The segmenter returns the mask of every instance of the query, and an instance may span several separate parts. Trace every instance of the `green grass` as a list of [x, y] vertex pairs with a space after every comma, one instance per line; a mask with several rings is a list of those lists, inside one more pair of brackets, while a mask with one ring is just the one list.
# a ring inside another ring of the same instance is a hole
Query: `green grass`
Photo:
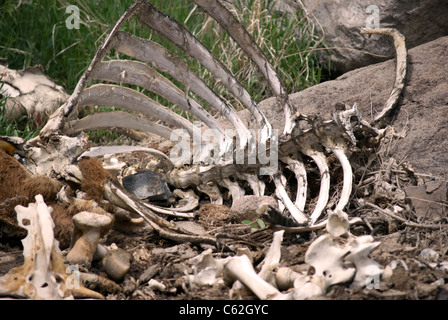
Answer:
[[[64, 87], [68, 93], [72, 92], [82, 74], [90, 63], [101, 41], [118, 19], [133, 1], [129, 0], [108, 1], [100, 0], [3, 0], [3, 4], [0, 8], [0, 56], [7, 59], [9, 67], [13, 69], [20, 69], [38, 64], [42, 65], [46, 73], [58, 84]], [[241, 0], [245, 5], [236, 0], [230, 8], [237, 17], [243, 23], [278, 71], [290, 94], [321, 82], [321, 69], [315, 49], [319, 42], [310, 22], [301, 12], [281, 14], [272, 9], [275, 1], [261, 0]], [[171, 1], [163, 0], [150, 1], [162, 11], [181, 22], [207, 46], [221, 60], [227, 65], [253, 96], [256, 101], [260, 101], [271, 96], [268, 86], [253, 64], [245, 57], [242, 50], [235, 43], [218, 25], [191, 2], [186, 0]], [[180, 50], [150, 30], [142, 27], [133, 19], [124, 25], [125, 30], [142, 37], [155, 40], [186, 60], [192, 69], [203, 77], [209, 86], [237, 109], [241, 106], [212, 75], [195, 61], [187, 56]], [[66, 29], [65, 20], [70, 16], [64, 9], [69, 5], [77, 5], [80, 10], [80, 29]], [[159, 97], [150, 96], [178, 112], [182, 112]], [[113, 51], [110, 58], [115, 58]]]

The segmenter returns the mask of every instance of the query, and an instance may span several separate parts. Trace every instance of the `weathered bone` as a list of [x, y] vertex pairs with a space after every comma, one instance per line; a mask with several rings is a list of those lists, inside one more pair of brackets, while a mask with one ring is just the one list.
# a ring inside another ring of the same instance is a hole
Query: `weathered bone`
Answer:
[[300, 224], [304, 224], [308, 222], [308, 217], [298, 208], [294, 204], [289, 197], [286, 191], [285, 187], [286, 183], [286, 179], [282, 173], [278, 172], [272, 177], [276, 186], [276, 193], [279, 198], [283, 201], [283, 203], [297, 223]]
[[325, 156], [320, 143], [317, 136], [310, 130], [309, 130], [294, 138], [300, 149], [302, 153], [312, 158], [318, 167], [321, 177], [321, 182], [319, 196], [318, 201], [310, 217], [310, 222], [312, 226], [319, 218], [326, 206], [328, 201], [330, 188], [330, 175], [329, 170]]
[[307, 192], [307, 177], [306, 170], [301, 157], [297, 151], [294, 155], [295, 159], [288, 157], [281, 159], [283, 163], [287, 163], [289, 168], [294, 172], [297, 182], [297, 189], [296, 198], [294, 204], [300, 211], [304, 212], [306, 202]]
[[274, 268], [278, 266], [281, 258], [281, 244], [283, 240], [284, 231], [282, 230], [274, 233], [272, 242], [266, 255], [264, 259], [260, 264], [261, 268], [258, 274], [264, 280], [269, 282], [273, 281], [273, 272]]
[[262, 300], [279, 299], [285, 298], [285, 295], [281, 293], [272, 285], [267, 282], [257, 275], [255, 271], [249, 258], [245, 255], [237, 256], [232, 258], [225, 264], [224, 269], [224, 281], [228, 283], [232, 283], [237, 280], [239, 281], [253, 292], [258, 298]]
[[105, 112], [95, 113], [80, 119], [68, 122], [64, 129], [67, 135], [75, 134], [83, 131], [96, 130], [115, 128], [124, 128], [138, 130], [155, 134], [169, 141], [172, 134], [172, 129], [156, 123], [152, 123], [137, 117], [129, 113], [120, 111], [113, 111], [111, 112]]
[[407, 68], [407, 53], [404, 36], [396, 29], [390, 28], [376, 28], [372, 29], [368, 28], [362, 28], [360, 33], [367, 34], [380, 34], [387, 35], [393, 37], [396, 54], [396, 58], [397, 62], [395, 80], [393, 88], [387, 101], [381, 112], [374, 117], [373, 123], [378, 123], [382, 120], [394, 109], [403, 90], [406, 76]]
[[139, 1], [133, 3], [119, 19], [103, 42], [102, 44], [96, 53], [92, 61], [78, 82], [72, 94], [64, 105], [63, 105], [51, 115], [50, 119], [42, 129], [39, 136], [42, 140], [47, 141], [49, 140], [51, 136], [60, 134], [65, 124], [66, 119], [76, 111], [79, 97], [90, 79], [91, 74], [97, 66], [103, 59], [109, 51], [116, 34], [121, 27], [129, 18], [133, 16], [136, 10], [138, 10], [141, 5]]
[[54, 223], [51, 217], [51, 213], [52, 209], [46, 205], [41, 194], [35, 197], [36, 202], [28, 204], [28, 207], [18, 206], [15, 209], [17, 213], [17, 219], [20, 226], [28, 231], [27, 237], [22, 240], [23, 246], [24, 263], [21, 267], [13, 268], [0, 279], [0, 296], [9, 296], [21, 298], [38, 299], [73, 299], [73, 297], [90, 297], [98, 299], [105, 299], [102, 295], [94, 291], [88, 289], [76, 282], [76, 275], [72, 275], [72, 270], [65, 266], [63, 260], [59, 247], [58, 241], [54, 239], [53, 229]]
[[86, 89], [82, 92], [78, 103], [78, 107], [93, 105], [110, 105], [122, 108], [131, 111], [139, 112], [148, 116], [161, 120], [178, 128], [183, 128], [193, 135], [193, 126], [191, 122], [170, 110], [167, 109], [147, 96], [135, 90], [128, 88], [115, 85], [105, 84], [96, 84]]
[[216, 130], [217, 138], [222, 141], [224, 134], [224, 130], [217, 120], [206, 111], [193, 99], [188, 96], [165, 77], [149, 66], [139, 61], [116, 60], [102, 61], [92, 75], [92, 80], [100, 80], [119, 83], [125, 83], [139, 86], [155, 93], [167, 99], [195, 116], [212, 129]]
[[108, 180], [104, 185], [104, 198], [119, 207], [136, 213], [142, 217], [153, 229], [163, 237], [176, 241], [188, 241], [194, 243], [206, 243], [215, 245], [217, 240], [211, 237], [193, 235], [170, 223], [157, 215], [142, 202], [120, 186]]
[[167, 171], [173, 170], [174, 165], [168, 156], [156, 149], [140, 146], [131, 146], [121, 145], [119, 146], [106, 146], [92, 147], [87, 151], [83, 153], [78, 157], [78, 161], [83, 157], [98, 157], [107, 155], [111, 155], [121, 153], [135, 152], [137, 151], [150, 153], [152, 155], [156, 156], [159, 160], [159, 161], [163, 163], [162, 167]]

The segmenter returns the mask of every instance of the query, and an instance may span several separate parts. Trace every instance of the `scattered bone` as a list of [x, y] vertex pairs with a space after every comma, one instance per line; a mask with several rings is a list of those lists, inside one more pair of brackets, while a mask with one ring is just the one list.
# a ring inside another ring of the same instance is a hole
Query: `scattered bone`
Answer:
[[130, 266], [131, 254], [124, 250], [119, 248], [115, 245], [111, 245], [106, 254], [102, 260], [102, 264], [108, 276], [115, 281], [118, 282], [122, 281], [129, 270], [131, 265]]
[[74, 227], [72, 238], [71, 248], [66, 258], [67, 261], [72, 264], [82, 264], [89, 267], [93, 259], [93, 256], [97, 248], [100, 239], [107, 234], [107, 232], [111, 229], [113, 220], [111, 216], [86, 211], [82, 211], [73, 217]]
[[281, 254], [281, 245], [283, 238], [284, 230], [278, 231], [274, 233], [272, 242], [270, 247], [264, 259], [259, 266], [261, 266], [260, 272], [257, 274], [264, 280], [269, 282], [273, 282], [275, 281], [274, 277], [273, 272], [280, 262]]
[[284, 295], [281, 293], [273, 286], [261, 278], [255, 271], [249, 258], [245, 255], [236, 256], [231, 259], [225, 264], [224, 269], [224, 281], [228, 284], [230, 284], [237, 280], [251, 290], [259, 299], [264, 300], [277, 299], [281, 299]]
[[20, 298], [39, 299], [73, 299], [73, 297], [89, 297], [99, 299], [105, 298], [100, 294], [84, 287], [77, 281], [77, 275], [72, 273], [71, 269], [65, 266], [63, 260], [57, 241], [53, 238], [53, 222], [51, 218], [51, 208], [47, 207], [41, 195], [36, 195], [36, 203], [30, 203], [28, 207], [18, 206], [16, 208], [19, 224], [28, 231], [27, 237], [22, 240], [23, 246], [23, 254], [25, 258], [24, 264], [20, 267], [12, 269], [0, 279], [0, 296], [11, 296]]

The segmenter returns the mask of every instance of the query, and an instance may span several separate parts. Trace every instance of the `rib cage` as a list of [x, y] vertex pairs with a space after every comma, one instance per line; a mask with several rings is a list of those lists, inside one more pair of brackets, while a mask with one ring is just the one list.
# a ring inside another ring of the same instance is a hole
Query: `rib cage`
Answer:
[[[41, 139], [47, 139], [54, 133], [72, 135], [84, 131], [106, 128], [119, 127], [150, 132], [169, 140], [180, 129], [186, 131], [195, 143], [199, 144], [201, 152], [192, 165], [173, 164], [167, 174], [170, 183], [178, 188], [194, 187], [208, 195], [213, 203], [222, 203], [221, 188], [228, 189], [234, 200], [246, 193], [238, 182], [247, 182], [254, 195], [264, 195], [267, 189], [261, 175], [268, 173], [275, 186], [275, 195], [279, 201], [281, 210], [290, 215], [298, 225], [314, 226], [319, 222], [328, 206], [330, 187], [330, 171], [327, 159], [329, 153], [334, 154], [341, 164], [344, 173], [343, 186], [334, 208], [328, 208], [328, 218], [336, 217], [344, 224], [348, 224], [348, 218], [344, 211], [349, 201], [352, 183], [351, 166], [346, 154], [350, 145], [357, 144], [353, 131], [368, 128], [374, 134], [377, 130], [362, 120], [355, 107], [335, 113], [332, 120], [324, 121], [300, 114], [293, 115], [291, 103], [278, 75], [249, 34], [230, 12], [217, 0], [192, 0], [220, 24], [243, 49], [267, 80], [279, 104], [283, 107], [285, 124], [281, 134], [277, 136], [275, 131], [252, 97], [225, 66], [182, 25], [160, 11], [147, 1], [136, 0], [118, 21], [97, 52], [91, 64], [83, 75], [70, 99], [59, 109], [41, 132]], [[215, 93], [177, 57], [158, 44], [120, 30], [122, 24], [134, 15], [142, 24], [163, 35], [203, 65], [249, 110], [259, 131], [255, 133], [244, 125], [236, 111]], [[193, 115], [215, 134], [219, 147], [212, 156], [216, 160], [231, 154], [230, 163], [211, 163], [210, 147], [197, 138], [195, 125], [138, 91], [122, 86], [122, 84], [137, 85], [170, 101]], [[311, 212], [305, 212], [307, 197], [308, 181], [304, 158], [309, 158], [313, 160], [320, 174], [320, 187], [318, 200]], [[233, 136], [208, 112], [196, 101], [161, 74], [158, 70], [171, 76], [213, 107], [231, 124], [237, 136]], [[248, 158], [255, 144], [263, 149], [278, 150], [278, 162], [272, 170], [259, 161], [260, 151], [256, 163], [248, 163]], [[79, 108], [91, 105], [102, 105], [115, 106], [130, 112], [118, 111], [92, 114], [84, 118], [70, 120]], [[295, 176], [297, 183], [295, 197], [289, 195], [285, 170], [291, 171]], [[135, 60], [103, 60], [111, 48]], [[139, 113], [161, 120], [163, 124], [155, 124], [134, 114]], [[243, 156], [245, 163], [236, 162], [236, 155]], [[101, 82], [87, 87], [89, 81]], [[300, 123], [307, 123], [306, 129], [301, 127]]]

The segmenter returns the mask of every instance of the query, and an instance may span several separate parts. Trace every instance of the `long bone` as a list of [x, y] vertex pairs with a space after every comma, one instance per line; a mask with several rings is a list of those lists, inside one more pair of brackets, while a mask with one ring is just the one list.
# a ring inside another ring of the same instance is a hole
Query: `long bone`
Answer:
[[254, 117], [257, 124], [261, 125], [261, 132], [260, 141], [266, 141], [271, 135], [271, 126], [265, 116], [247, 91], [237, 80], [227, 68], [195, 37], [191, 33], [175, 20], [161, 12], [149, 2], [144, 2], [144, 9], [139, 11], [137, 14], [140, 20], [151, 28], [164, 36], [197, 60], [213, 74], [241, 101]]
[[397, 104], [403, 89], [407, 71], [407, 51], [405, 43], [405, 39], [403, 35], [397, 30], [392, 28], [376, 28], [372, 29], [368, 28], [362, 28], [361, 31], [362, 34], [378, 34], [387, 35], [392, 37], [394, 41], [394, 45], [396, 53], [396, 58], [397, 62], [394, 86], [387, 101], [386, 101], [385, 105], [380, 113], [376, 115], [373, 121], [373, 124], [380, 123], [394, 108]]
[[[159, 69], [165, 72], [190, 89], [225, 116], [238, 132], [239, 136], [240, 147], [243, 149], [246, 147], [250, 134], [246, 127], [238, 116], [233, 108], [224, 102], [194, 73], [190, 70], [180, 58], [174, 55], [160, 45], [152, 41], [140, 38], [131, 34], [121, 31], [119, 31], [115, 40], [114, 49], [122, 53], [145, 62], [151, 63]], [[226, 152], [228, 148], [223, 148], [222, 152]]]
[[168, 140], [170, 140], [172, 129], [162, 125], [154, 123], [152, 123], [137, 117], [127, 112], [117, 111], [113, 111], [111, 112], [106, 112], [94, 113], [83, 118], [66, 123], [64, 131], [69, 135], [76, 134], [82, 131], [106, 129], [113, 128], [113, 127], [140, 130], [155, 134]]
[[192, 0], [219, 23], [240, 46], [258, 67], [260, 71], [267, 80], [274, 94], [279, 100], [283, 108], [285, 117], [285, 124], [283, 134], [287, 136], [291, 133], [294, 127], [294, 122], [292, 118], [292, 109], [288, 95], [279, 77], [258, 45], [247, 31], [229, 10], [217, 0]]

